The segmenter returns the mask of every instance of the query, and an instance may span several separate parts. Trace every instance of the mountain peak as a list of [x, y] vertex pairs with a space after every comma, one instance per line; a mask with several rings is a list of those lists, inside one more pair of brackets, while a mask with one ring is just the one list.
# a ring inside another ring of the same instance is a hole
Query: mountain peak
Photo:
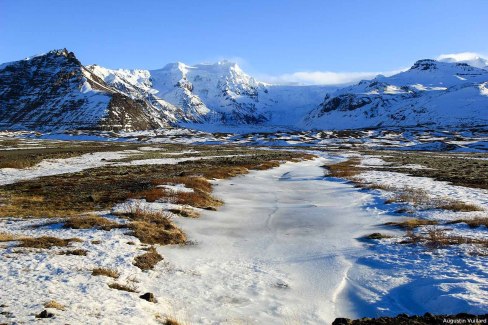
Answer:
[[437, 60], [441, 62], [454, 63], [465, 63], [471, 66], [484, 69], [488, 68], [488, 59], [483, 58], [482, 56], [476, 53], [472, 52], [460, 52], [462, 53], [445, 54], [438, 56]]
[[437, 63], [438, 65], [438, 61], [430, 59], [423, 59], [416, 61], [412, 67], [411, 66], [410, 70], [429, 71], [434, 70], [438, 68]]

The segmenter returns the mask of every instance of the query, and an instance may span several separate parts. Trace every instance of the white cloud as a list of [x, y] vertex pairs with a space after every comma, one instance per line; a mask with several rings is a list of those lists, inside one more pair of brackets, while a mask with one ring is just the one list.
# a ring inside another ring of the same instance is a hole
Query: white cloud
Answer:
[[473, 52], [461, 52], [459, 53], [447, 54], [443, 54], [437, 57], [437, 60], [445, 62], [456, 63], [466, 63], [472, 66], [480, 68], [486, 68], [488, 65], [488, 60], [484, 58], [482, 54], [477, 53]]
[[288, 84], [311, 85], [341, 85], [352, 84], [365, 79], [371, 79], [380, 74], [387, 76], [406, 70], [404, 69], [386, 72], [341, 72], [319, 71], [297, 72], [279, 75], [257, 75], [258, 80], [273, 84]]

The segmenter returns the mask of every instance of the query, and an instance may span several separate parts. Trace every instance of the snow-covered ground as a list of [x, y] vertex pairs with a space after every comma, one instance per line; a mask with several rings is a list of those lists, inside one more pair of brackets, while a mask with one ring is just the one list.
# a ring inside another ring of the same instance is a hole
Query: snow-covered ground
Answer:
[[[117, 166], [153, 165], [176, 164], [186, 161], [205, 159], [211, 159], [219, 157], [235, 157], [235, 155], [211, 156], [194, 157], [172, 158], [137, 159], [121, 162], [116, 161], [142, 152], [138, 150], [123, 150], [125, 151], [101, 152], [90, 153], [75, 157], [59, 159], [45, 159], [33, 167], [20, 169], [12, 168], [0, 168], [0, 185], [12, 184], [24, 180], [47, 176], [79, 172], [87, 169], [108, 166]], [[176, 156], [188, 153], [184, 151], [176, 153], [167, 153], [168, 156]], [[161, 148], [154, 151], [161, 151]], [[146, 148], [141, 151], [147, 151]]]
[[[141, 253], [139, 241], [118, 229], [107, 232], [98, 230], [70, 230], [54, 225], [38, 228], [28, 227], [43, 220], [0, 219], [1, 231], [22, 235], [50, 235], [63, 238], [78, 237], [84, 241], [73, 246], [89, 250], [87, 257], [54, 254], [60, 249], [15, 254], [16, 248], [3, 249], [0, 256], [0, 303], [1, 307], [0, 322], [10, 322], [9, 313], [15, 315], [15, 323], [37, 323], [34, 315], [43, 310], [43, 304], [53, 299], [65, 305], [65, 311], [54, 311], [56, 323], [85, 324], [154, 324], [159, 316], [169, 316], [193, 324], [226, 324], [230, 323], [273, 324], [287, 323], [319, 324], [330, 323], [336, 317], [354, 317], [423, 313], [485, 312], [488, 308], [488, 263], [485, 256], [473, 254], [462, 246], [428, 250], [421, 246], [397, 244], [395, 238], [378, 241], [357, 240], [376, 231], [401, 237], [401, 231], [379, 225], [400, 218], [385, 207], [381, 192], [360, 190], [345, 181], [324, 177], [323, 164], [343, 159], [348, 155], [336, 154], [298, 163], [287, 163], [268, 171], [256, 171], [228, 180], [215, 181], [215, 195], [226, 203], [217, 211], [203, 211], [199, 219], [174, 217], [176, 222], [187, 234], [191, 245], [157, 247], [165, 259], [151, 271], [143, 272], [132, 264], [133, 257]], [[392, 182], [427, 189], [432, 194], [458, 196], [488, 209], [488, 195], [485, 191], [452, 186], [429, 179], [400, 176], [394, 178], [395, 173], [377, 171], [369, 177], [378, 182]], [[118, 283], [134, 283], [141, 293], [129, 293], [108, 288], [109, 278], [91, 276], [92, 267], [110, 267], [122, 272]], [[486, 238], [486, 228], [471, 229], [461, 224], [450, 227], [462, 234]], [[156, 305], [139, 298], [143, 292], [153, 292], [159, 301]], [[365, 165], [382, 165], [382, 160], [372, 157], [364, 160]], [[154, 208], [167, 208], [173, 204], [147, 203]], [[65, 159], [63, 164], [77, 162], [73, 166], [84, 165], [77, 160]], [[172, 190], [185, 190], [176, 184]], [[445, 218], [437, 213], [428, 217]], [[92, 240], [101, 240], [101, 244], [94, 244]]]
[[298, 164], [289, 163], [269, 171], [253, 172], [248, 175], [217, 183], [215, 194], [223, 199], [225, 204], [218, 212], [205, 212], [199, 220], [180, 220], [181, 227], [186, 230], [191, 240], [197, 241], [197, 246], [161, 248], [169, 268], [178, 270], [167, 275], [168, 282], [162, 290], [155, 284], [152, 289], [165, 295], [181, 315], [189, 315], [191, 322], [208, 324], [230, 320], [257, 323], [277, 324], [287, 319], [316, 324], [330, 322], [341, 315], [360, 316], [354, 309], [344, 303], [343, 290], [348, 286], [347, 275], [358, 257], [364, 255], [365, 250], [357, 238], [375, 231], [377, 224], [390, 219], [384, 215], [369, 213], [361, 207], [371, 198], [369, 194], [360, 193], [350, 185], [324, 179], [322, 165], [326, 160], [319, 159]]

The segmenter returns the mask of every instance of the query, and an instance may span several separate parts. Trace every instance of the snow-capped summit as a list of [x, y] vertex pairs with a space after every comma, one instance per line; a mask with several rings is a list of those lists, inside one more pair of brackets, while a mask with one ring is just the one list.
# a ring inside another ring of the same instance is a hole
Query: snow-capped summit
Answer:
[[373, 80], [363, 81], [355, 85], [340, 89], [333, 93], [328, 95], [320, 106], [308, 114], [302, 122], [303, 127], [333, 129], [378, 127], [391, 126], [407, 126], [428, 125], [440, 127], [445, 126], [465, 126], [488, 125], [488, 71], [471, 66], [465, 63], [448, 63], [429, 59], [418, 61], [408, 70], [389, 77], [379, 76]]
[[227, 61], [222, 61], [214, 64], [201, 64], [190, 66], [179, 62], [167, 65], [162, 69], [150, 71], [153, 89], [157, 90], [157, 95], [175, 105], [182, 107], [186, 113], [194, 116], [196, 121], [232, 121], [236, 123], [254, 123], [265, 120], [264, 116], [257, 114], [255, 105], [258, 101], [258, 89], [261, 85], [251, 77], [244, 73], [237, 64]]
[[483, 58], [479, 54], [471, 52], [461, 52], [463, 53], [447, 54], [441, 55], [436, 59], [442, 62], [455, 63], [465, 63], [473, 67], [487, 69], [488, 67], [488, 59]]
[[236, 63], [225, 61], [209, 64], [188, 65], [181, 62], [171, 63], [158, 70], [114, 70], [95, 65], [83, 66], [73, 53], [63, 49], [0, 65], [0, 128], [55, 129], [84, 129], [137, 130], [182, 125], [205, 130], [222, 130], [229, 126], [235, 130], [246, 129], [245, 125], [252, 126], [298, 128], [342, 129], [393, 126], [406, 126], [427, 125], [443, 127], [456, 126], [488, 125], [488, 70], [475, 67], [456, 57], [456, 63], [427, 59], [416, 61], [410, 69], [389, 77], [382, 76], [340, 89], [322, 86], [287, 86], [266, 84], [245, 73]]
[[167, 64], [163, 68], [155, 70], [110, 70], [101, 68], [97, 66], [88, 66], [90, 70], [112, 86], [122, 91], [126, 91], [135, 87], [177, 108], [182, 110], [182, 117], [178, 122], [192, 123], [193, 127], [198, 128], [206, 124], [219, 125], [231, 125], [276, 123], [290, 125], [295, 123], [307, 111], [311, 110], [323, 99], [324, 95], [331, 87], [310, 86], [306, 87], [278, 86], [269, 85], [258, 81], [244, 72], [236, 63], [229, 61], [221, 61], [211, 64], [188, 65], [181, 62]]

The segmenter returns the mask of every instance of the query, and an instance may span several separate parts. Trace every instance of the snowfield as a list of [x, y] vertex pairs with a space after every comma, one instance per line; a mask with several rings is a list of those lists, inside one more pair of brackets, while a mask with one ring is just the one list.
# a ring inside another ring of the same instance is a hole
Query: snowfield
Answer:
[[[215, 181], [215, 195], [226, 203], [217, 211], [201, 210], [201, 217], [197, 219], [174, 217], [174, 221], [187, 233], [191, 245], [179, 246], [159, 246], [158, 250], [165, 258], [153, 270], [144, 272], [131, 263], [144, 245], [118, 228], [110, 231], [63, 229], [59, 223], [36, 228], [30, 226], [53, 220], [38, 220], [0, 219], [0, 228], [9, 233], [35, 236], [48, 235], [65, 238], [80, 237], [84, 242], [74, 244], [73, 248], [83, 248], [89, 251], [87, 257], [56, 255], [63, 248], [20, 253], [8, 243], [4, 243], [0, 261], [1, 309], [0, 322], [10, 322], [9, 313], [14, 314], [17, 323], [36, 323], [35, 315], [44, 309], [43, 303], [54, 299], [66, 306], [64, 311], [55, 310], [55, 323], [86, 324], [157, 324], [159, 319], [170, 317], [193, 324], [257, 323], [273, 324], [286, 323], [329, 324], [337, 317], [356, 317], [407, 314], [472, 312], [483, 313], [488, 309], [488, 263], [485, 255], [473, 254], [464, 246], [428, 250], [421, 246], [398, 244], [397, 238], [374, 241], [357, 240], [364, 236], [379, 231], [396, 236], [402, 235], [399, 230], [385, 228], [380, 224], [400, 218], [384, 206], [380, 191], [364, 191], [347, 182], [324, 176], [323, 164], [342, 160], [349, 155], [323, 153], [321, 158], [297, 163], [286, 163], [274, 169], [253, 172], [227, 180]], [[488, 209], [488, 195], [487, 191], [451, 186], [429, 179], [411, 177], [402, 179], [410, 185], [426, 188], [441, 195], [454, 193]], [[106, 277], [92, 277], [91, 270], [95, 267], [111, 267], [121, 272], [118, 283], [132, 283], [140, 291], [136, 294], [111, 289], [106, 285], [115, 281]], [[450, 227], [460, 233], [487, 239], [486, 228], [468, 229], [466, 225], [458, 224]], [[400, 182], [387, 171], [375, 173], [376, 181]], [[143, 203], [153, 209], [168, 209], [177, 206], [172, 203]], [[138, 297], [145, 292], [153, 292], [159, 303], [150, 303]], [[366, 157], [362, 164], [381, 165], [381, 159]], [[176, 185], [169, 187], [175, 191], [187, 191], [184, 186]], [[65, 159], [63, 163], [76, 163], [81, 161]], [[436, 211], [436, 218], [445, 218]], [[122, 153], [110, 153], [119, 157]]]

